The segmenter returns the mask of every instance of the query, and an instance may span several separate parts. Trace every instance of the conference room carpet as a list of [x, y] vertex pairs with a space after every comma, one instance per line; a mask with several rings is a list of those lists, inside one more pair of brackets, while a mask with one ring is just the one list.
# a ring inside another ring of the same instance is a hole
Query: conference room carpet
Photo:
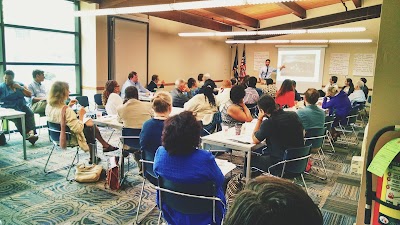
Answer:
[[[62, 170], [58, 172], [45, 175], [43, 169], [52, 145], [49, 141], [46, 129], [42, 129], [39, 140], [33, 147], [27, 141], [27, 150], [28, 160], [23, 160], [21, 138], [20, 134], [11, 134], [11, 139], [6, 146], [0, 146], [0, 224], [133, 224], [135, 217], [142, 181], [135, 163], [130, 162], [133, 167], [129, 173], [122, 189], [115, 191], [105, 188], [105, 178], [95, 183], [86, 183], [66, 182], [65, 177], [67, 170]], [[360, 146], [351, 146], [347, 149], [336, 147], [336, 154], [326, 154], [326, 165], [328, 172], [328, 180], [324, 181], [306, 174], [306, 181], [310, 192], [310, 196], [321, 209], [324, 219], [324, 224], [347, 224], [352, 225], [355, 221], [358, 200], [360, 193], [360, 176], [350, 174], [351, 156], [360, 154]], [[140, 220], [144, 214], [148, 214], [143, 220], [141, 224], [157, 224], [158, 209], [151, 210], [155, 205], [155, 189], [150, 185], [146, 184]], [[49, 166], [58, 166], [55, 162], [64, 163], [71, 162], [74, 150], [56, 152]], [[107, 158], [115, 153], [107, 153], [103, 154], [99, 145], [99, 154], [101, 158], [103, 167], [107, 168]], [[323, 172], [318, 161], [314, 160], [312, 172], [323, 176]], [[81, 162], [88, 162], [88, 153], [80, 152]], [[119, 133], [115, 132], [111, 139], [111, 143], [117, 145]], [[108, 138], [112, 131], [108, 129], [101, 129], [104, 137]], [[240, 157], [235, 157], [235, 161], [240, 160]], [[324, 149], [330, 149], [327, 145]]]

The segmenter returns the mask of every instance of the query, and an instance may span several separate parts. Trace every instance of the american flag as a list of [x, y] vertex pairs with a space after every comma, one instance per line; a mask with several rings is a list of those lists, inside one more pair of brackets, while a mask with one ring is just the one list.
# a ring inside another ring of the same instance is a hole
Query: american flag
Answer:
[[242, 58], [240, 68], [240, 75], [238, 76], [242, 77], [245, 77], [246, 75], [246, 60], [245, 45], [244, 46], [242, 56]]

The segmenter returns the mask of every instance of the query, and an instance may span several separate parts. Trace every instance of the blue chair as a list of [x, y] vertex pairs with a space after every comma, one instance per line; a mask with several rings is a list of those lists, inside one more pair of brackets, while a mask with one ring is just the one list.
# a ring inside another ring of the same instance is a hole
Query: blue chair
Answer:
[[258, 114], [258, 108], [256, 103], [254, 104], [246, 104], [246, 105], [250, 112], [253, 118], [257, 118]]
[[[143, 196], [143, 193], [146, 181], [147, 179], [152, 185], [156, 186], [158, 185], [158, 181], [157, 177], [154, 173], [153, 169], [154, 159], [155, 153], [142, 149], [140, 162], [142, 163], [143, 179], [141, 191], [138, 205], [137, 207], [135, 224], [138, 224], [138, 220], [139, 214], [140, 209]], [[151, 211], [150, 209], [149, 212]]]
[[[216, 188], [214, 182], [207, 182], [194, 184], [180, 183], [175, 182], [171, 181], [159, 176], [158, 179], [158, 187], [155, 188], [159, 191], [158, 197], [159, 197], [158, 207], [161, 209], [159, 216], [158, 224], [160, 224], [160, 220], [162, 212], [162, 205], [164, 204], [170, 208], [181, 213], [194, 215], [197, 214], [210, 213], [210, 217], [211, 217], [214, 224], [216, 223], [217, 204], [221, 203], [225, 211], [225, 204], [220, 198], [216, 197]], [[223, 215], [224, 212], [217, 212]]]
[[89, 101], [87, 96], [77, 96], [76, 99], [81, 106], [85, 107], [89, 107]]
[[292, 148], [285, 150], [284, 157], [283, 155], [283, 160], [273, 165], [268, 168], [268, 173], [272, 174], [271, 173], [271, 169], [281, 169], [280, 177], [295, 177], [300, 175], [307, 193], [308, 193], [308, 189], [304, 179], [303, 173], [305, 172], [308, 162], [310, 156], [311, 146], [312, 145], [296, 148]]
[[44, 168], [44, 172], [47, 174], [58, 171], [62, 169], [64, 169], [69, 168], [66, 176], [66, 180], [68, 181], [72, 181], [74, 179], [68, 179], [72, 167], [74, 167], [78, 162], [79, 164], [79, 157], [78, 153], [79, 149], [79, 145], [72, 145], [71, 142], [71, 132], [68, 126], [66, 128], [66, 135], [67, 147], [69, 147], [76, 148], [76, 152], [73, 159], [71, 163], [53, 170], [47, 170], [47, 166], [49, 162], [55, 148], [59, 147], [61, 128], [60, 124], [49, 122], [47, 122], [48, 129], [50, 141], [54, 144], [51, 150], [47, 160]]
[[221, 114], [218, 110], [218, 112], [214, 113], [212, 121], [211, 120], [210, 124], [206, 125], [203, 126], [203, 130], [201, 134], [201, 136], [205, 136], [211, 134], [215, 132], [220, 131], [222, 130], [221, 126], [222, 120]]
[[[128, 128], [124, 127], [122, 130], [122, 136], [120, 136], [120, 140], [123, 146], [126, 145], [135, 150], [140, 151], [140, 135], [141, 129]], [[126, 177], [126, 173], [123, 171], [125, 170], [124, 165], [124, 153], [123, 155], [124, 150], [122, 146], [121, 151], [121, 165], [120, 169], [121, 173], [121, 178], [122, 176], [121, 182], [122, 184]], [[128, 168], [127, 172], [129, 171], [129, 167], [130, 163], [128, 157]]]
[[94, 101], [96, 105], [96, 109], [100, 111], [105, 110], [105, 106], [103, 105], [102, 98], [102, 94], [95, 94], [94, 97]]
[[322, 149], [323, 143], [326, 137], [326, 129], [327, 128], [324, 127], [320, 128], [311, 128], [307, 130], [305, 136], [304, 140], [305, 142], [305, 146], [311, 145], [311, 150], [316, 150], [319, 156], [319, 159], [323, 167], [325, 175], [325, 177], [321, 177], [316, 175], [312, 175], [324, 180], [326, 180], [328, 176], [324, 161], [325, 155]]

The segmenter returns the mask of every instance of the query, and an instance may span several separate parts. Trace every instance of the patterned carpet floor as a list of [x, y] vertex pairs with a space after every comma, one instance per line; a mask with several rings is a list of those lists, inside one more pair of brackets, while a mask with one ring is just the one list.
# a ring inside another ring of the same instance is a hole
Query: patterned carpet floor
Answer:
[[[62, 170], [45, 176], [43, 169], [52, 146], [48, 138], [47, 131], [44, 127], [41, 131], [39, 141], [33, 146], [27, 142], [27, 150], [28, 160], [23, 160], [21, 138], [20, 134], [11, 134], [11, 138], [6, 146], [0, 146], [0, 224], [130, 224], [134, 223], [142, 181], [135, 163], [130, 163], [131, 167], [122, 189], [115, 191], [105, 188], [105, 178], [96, 183], [86, 183], [66, 182], [65, 177], [67, 170]], [[360, 146], [351, 146], [347, 148], [335, 147], [336, 154], [326, 154], [326, 166], [328, 173], [328, 179], [324, 181], [308, 175], [305, 177], [310, 192], [310, 196], [321, 209], [324, 219], [324, 224], [335, 224], [351, 225], [355, 222], [357, 207], [357, 203], [360, 193], [360, 176], [350, 174], [350, 167], [352, 156], [360, 154]], [[146, 185], [144, 192], [144, 201], [141, 208], [141, 224], [157, 224], [158, 209], [152, 210], [155, 205], [155, 189], [150, 185]], [[57, 166], [57, 162], [70, 162], [75, 151], [69, 150], [67, 151], [57, 151], [49, 166]], [[102, 159], [103, 168], [107, 168], [107, 158], [115, 153], [102, 153], [101, 146], [98, 146], [99, 155]], [[318, 161], [314, 160], [312, 173], [323, 176], [323, 171], [321, 165]], [[115, 132], [111, 138], [111, 144], [118, 145], [119, 132]], [[80, 151], [80, 162], [88, 162], [88, 154]], [[108, 138], [111, 134], [111, 129], [100, 129], [104, 137]], [[331, 149], [327, 145], [325, 149]], [[239, 156], [235, 160], [241, 160]]]

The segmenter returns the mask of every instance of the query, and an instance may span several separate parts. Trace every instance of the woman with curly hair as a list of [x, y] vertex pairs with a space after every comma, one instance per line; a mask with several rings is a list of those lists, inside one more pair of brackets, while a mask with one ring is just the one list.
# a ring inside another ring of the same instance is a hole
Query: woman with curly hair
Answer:
[[[186, 111], [169, 118], [164, 122], [164, 126], [162, 134], [162, 146], [159, 147], [156, 153], [153, 168], [156, 175], [168, 180], [179, 183], [192, 184], [197, 184], [207, 182], [211, 182], [215, 184], [216, 196], [225, 201], [223, 188], [224, 176], [216, 163], [214, 156], [209, 152], [198, 148], [202, 126], [196, 119], [192, 112]], [[208, 212], [199, 214], [187, 214], [177, 211], [163, 203], [159, 208], [162, 210], [164, 219], [170, 224], [189, 224], [193, 225], [208, 224], [212, 224], [212, 213]], [[216, 224], [220, 224], [225, 213], [222, 204], [216, 202]]]
[[108, 115], [117, 115], [117, 107], [123, 104], [123, 100], [122, 99], [119, 95], [120, 91], [120, 87], [116, 80], [110, 80], [106, 82], [105, 89], [102, 94], [102, 101]]
[[294, 106], [295, 104], [295, 94], [292, 80], [288, 79], [287, 79], [283, 81], [283, 82], [280, 89], [279, 90], [276, 95], [276, 100], [275, 98], [276, 103], [280, 105], [280, 108], [283, 108], [284, 106], [289, 107], [289, 108]]

